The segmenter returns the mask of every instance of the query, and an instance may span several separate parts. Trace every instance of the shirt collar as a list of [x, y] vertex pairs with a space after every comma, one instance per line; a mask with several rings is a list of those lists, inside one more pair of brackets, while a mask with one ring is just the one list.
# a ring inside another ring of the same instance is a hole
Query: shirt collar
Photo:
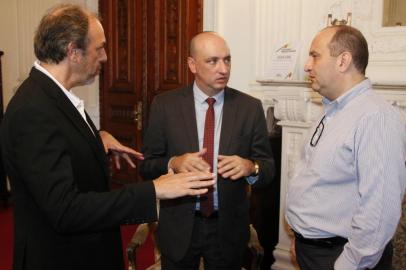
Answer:
[[343, 108], [352, 100], [357, 96], [368, 90], [372, 88], [372, 84], [370, 80], [367, 78], [353, 87], [345, 93], [336, 99], [332, 101], [324, 97], [323, 96], [322, 100], [324, 107], [325, 115], [330, 116], [331, 116]]
[[82, 100], [70, 91], [69, 91], [50, 73], [43, 67], [41, 66], [39, 61], [35, 61], [34, 63], [34, 67], [43, 73], [51, 79], [60, 87], [62, 91], [68, 98], [77, 109], [82, 110], [84, 109], [84, 104], [83, 100]]
[[[202, 91], [197, 85], [196, 82], [194, 82], [193, 87], [193, 92], [195, 100], [196, 101], [200, 104], [207, 104], [206, 101], [209, 96]], [[217, 105], [223, 103], [224, 99], [224, 89], [215, 95], [211, 97], [214, 98], [215, 98], [216, 102], [215, 105]]]

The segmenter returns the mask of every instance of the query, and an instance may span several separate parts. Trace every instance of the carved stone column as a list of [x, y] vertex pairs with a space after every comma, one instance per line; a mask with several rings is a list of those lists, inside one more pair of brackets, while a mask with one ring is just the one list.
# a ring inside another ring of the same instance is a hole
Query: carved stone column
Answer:
[[300, 153], [302, 142], [313, 122], [322, 111], [321, 102], [321, 97], [316, 93], [310, 89], [307, 83], [298, 81], [268, 81], [264, 80], [259, 82], [265, 89], [263, 93], [263, 102], [264, 110], [267, 111], [270, 107], [274, 107], [274, 115], [279, 120], [278, 125], [282, 126], [281, 186], [280, 193], [279, 232], [279, 238], [278, 243], [273, 253], [276, 260], [271, 269], [284, 270], [289, 270], [298, 269], [294, 261], [292, 261], [290, 254], [290, 248], [291, 240], [290, 231], [285, 220], [285, 197], [289, 181], [292, 176], [293, 170]]

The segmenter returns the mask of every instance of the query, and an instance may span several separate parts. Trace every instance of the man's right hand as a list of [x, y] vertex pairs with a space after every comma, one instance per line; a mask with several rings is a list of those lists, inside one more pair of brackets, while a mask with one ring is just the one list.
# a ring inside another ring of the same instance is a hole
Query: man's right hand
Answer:
[[204, 148], [198, 152], [190, 153], [186, 153], [180, 156], [173, 157], [170, 161], [169, 164], [169, 168], [173, 170], [177, 173], [184, 172], [209, 172], [210, 170], [210, 165], [203, 159], [203, 155], [206, 153], [206, 149]]
[[185, 196], [189, 195], [194, 196], [203, 194], [207, 192], [209, 187], [213, 187], [215, 183], [214, 174], [207, 172], [191, 172], [174, 174], [174, 173], [171, 169], [168, 174], [162, 176], [152, 181], [155, 187], [156, 197], [158, 199], [171, 199]]

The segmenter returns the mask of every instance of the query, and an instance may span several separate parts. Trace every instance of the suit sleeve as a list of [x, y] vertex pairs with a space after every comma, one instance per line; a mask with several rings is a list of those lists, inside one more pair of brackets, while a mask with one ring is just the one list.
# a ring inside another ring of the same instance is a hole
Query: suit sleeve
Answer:
[[[24, 191], [31, 197], [56, 231], [63, 233], [96, 232], [117, 226], [123, 223], [141, 223], [156, 219], [156, 203], [154, 185], [150, 182], [128, 186], [120, 190], [101, 192], [91, 191], [84, 193], [79, 191], [75, 178], [71, 152], [72, 150], [66, 139], [69, 134], [63, 134], [54, 119], [50, 117], [49, 113], [26, 107], [15, 112], [7, 122], [6, 130], [2, 135], [3, 144], [7, 146], [7, 163], [11, 176], [21, 180]], [[91, 182], [99, 181], [99, 179], [92, 179]], [[85, 170], [87, 165], [83, 164]]]
[[254, 117], [253, 134], [251, 144], [251, 159], [257, 161], [260, 167], [258, 180], [253, 184], [254, 188], [260, 188], [266, 186], [273, 180], [275, 173], [275, 164], [272, 152], [270, 145], [266, 123], [264, 112], [261, 104], [259, 100], [257, 100]]
[[170, 157], [168, 155], [168, 148], [165, 131], [165, 127], [166, 123], [165, 118], [165, 114], [161, 100], [157, 96], [152, 103], [149, 118], [148, 126], [144, 135], [142, 152], [143, 152], [145, 158], [140, 165], [140, 172], [141, 176], [148, 180], [154, 179], [162, 175], [167, 173], [168, 167], [167, 168]]

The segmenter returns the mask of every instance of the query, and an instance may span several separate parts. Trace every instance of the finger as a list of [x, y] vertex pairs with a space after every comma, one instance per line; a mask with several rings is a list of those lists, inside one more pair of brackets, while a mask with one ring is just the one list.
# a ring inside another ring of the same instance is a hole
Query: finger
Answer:
[[222, 174], [233, 169], [233, 168], [237, 167], [237, 164], [230, 162], [223, 164], [220, 166], [218, 166], [218, 173]]
[[226, 172], [221, 174], [223, 178], [230, 178], [234, 180], [238, 178], [236, 178], [239, 174], [239, 169], [238, 167], [235, 167], [231, 168], [232, 169], [226, 171]]
[[187, 163], [183, 168], [182, 166], [183, 170], [180, 171], [187, 172], [199, 172], [201, 171], [192, 164]]
[[243, 171], [238, 171], [237, 173], [233, 174], [230, 176], [228, 177], [232, 180], [236, 180], [239, 179], [244, 176], [244, 175]]
[[169, 167], [168, 172], [167, 174], [170, 175], [174, 175], [174, 171], [171, 167], [170, 169]]
[[113, 154], [113, 161], [114, 159], [115, 166], [117, 169], [121, 169], [120, 159], [118, 155], [117, 154]]
[[193, 175], [191, 177], [192, 181], [196, 181], [209, 180], [213, 180], [215, 179], [215, 175], [214, 173], [202, 172], [195, 172], [197, 173], [193, 173]]
[[223, 156], [220, 160], [219, 158], [218, 167], [220, 168], [227, 165], [228, 164], [232, 163], [233, 161], [234, 163], [234, 158], [233, 158], [229, 156]]
[[218, 155], [218, 159], [221, 160], [222, 160], [228, 156], [222, 155]]
[[207, 148], [203, 148], [198, 152], [197, 153], [199, 157], [203, 157], [204, 153], [205, 155], [207, 151]]
[[115, 150], [121, 151], [120, 152], [128, 154], [133, 156], [138, 159], [144, 159], [143, 154], [134, 150], [134, 149], [121, 145], [121, 147]]
[[200, 181], [190, 182], [188, 186], [188, 188], [199, 189], [204, 188], [213, 187], [215, 183], [215, 180], [202, 180]]
[[208, 192], [208, 189], [207, 188], [204, 188], [200, 189], [188, 189], [187, 191], [187, 195], [191, 196], [195, 196], [204, 194]]
[[128, 154], [122, 154], [122, 156], [132, 168], [135, 168], [136, 166], [133, 162], [131, 158], [130, 158]]
[[205, 160], [201, 159], [200, 159], [194, 163], [193, 166], [195, 168], [199, 171], [208, 172], [210, 172], [211, 167], [210, 166]]

